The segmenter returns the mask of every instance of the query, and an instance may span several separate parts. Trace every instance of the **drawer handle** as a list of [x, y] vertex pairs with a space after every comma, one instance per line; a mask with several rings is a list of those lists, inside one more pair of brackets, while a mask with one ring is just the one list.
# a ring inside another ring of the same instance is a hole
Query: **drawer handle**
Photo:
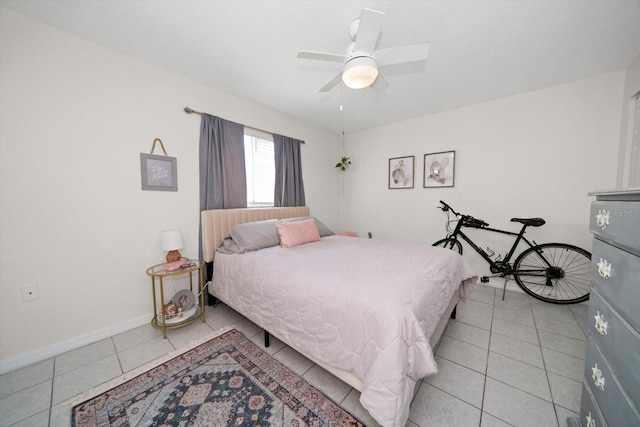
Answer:
[[591, 415], [591, 413], [590, 410], [588, 414], [585, 418], [586, 422], [586, 427], [596, 427], [595, 417], [594, 419]]
[[602, 335], [607, 335], [608, 321], [605, 320], [603, 315], [601, 315], [598, 310], [596, 316], [594, 316], [595, 320], [595, 327], [596, 331]]
[[601, 370], [597, 367], [597, 363], [595, 363], [593, 368], [592, 369], [592, 379], [595, 386], [597, 388], [602, 391], [604, 391], [605, 379], [602, 375]]
[[600, 258], [600, 260], [597, 264], [598, 269], [598, 273], [602, 279], [608, 279], [611, 275], [612, 264], [610, 263], [605, 259]]
[[609, 218], [610, 214], [609, 211], [605, 210], [606, 209], [601, 209], [596, 216], [596, 222], [597, 226], [601, 228], [603, 231], [609, 224]]

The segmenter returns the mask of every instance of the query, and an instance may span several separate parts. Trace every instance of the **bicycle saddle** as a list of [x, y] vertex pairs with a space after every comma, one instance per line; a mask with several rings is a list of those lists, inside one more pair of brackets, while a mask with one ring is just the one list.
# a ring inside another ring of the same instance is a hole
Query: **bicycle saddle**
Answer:
[[512, 218], [511, 220], [512, 222], [516, 222], [529, 226], [538, 227], [543, 225], [547, 222], [544, 219], [540, 218]]

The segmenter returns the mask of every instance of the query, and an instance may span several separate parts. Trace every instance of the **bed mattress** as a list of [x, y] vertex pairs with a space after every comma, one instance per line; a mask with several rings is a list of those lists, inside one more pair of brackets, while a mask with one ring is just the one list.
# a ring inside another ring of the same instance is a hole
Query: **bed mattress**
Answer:
[[438, 372], [429, 340], [455, 292], [459, 290], [460, 298], [465, 299], [477, 277], [468, 264], [455, 252], [420, 244], [381, 241], [329, 235], [319, 241], [290, 248], [277, 246], [243, 254], [216, 253], [211, 293], [250, 319], [258, 325], [327, 365], [352, 373], [362, 382], [361, 403], [382, 426], [405, 426], [415, 385], [418, 380]]

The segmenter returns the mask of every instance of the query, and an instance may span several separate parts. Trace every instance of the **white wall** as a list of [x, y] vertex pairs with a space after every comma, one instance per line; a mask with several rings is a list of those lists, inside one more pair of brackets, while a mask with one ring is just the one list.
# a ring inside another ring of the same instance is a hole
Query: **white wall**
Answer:
[[[302, 150], [307, 206], [330, 227], [338, 227], [339, 177], [333, 167], [340, 151], [338, 136], [263, 107], [242, 100], [36, 22], [0, 8], [0, 187], [1, 191], [0, 222], [0, 371], [4, 371], [150, 321], [152, 306], [150, 279], [145, 274], [146, 267], [164, 261], [159, 241], [162, 229], [177, 228], [183, 231], [186, 246], [182, 255], [197, 258], [199, 207], [198, 184], [198, 146], [200, 117], [181, 111], [186, 106], [231, 120], [306, 140]], [[179, 192], [141, 191], [139, 153], [149, 151], [156, 136], [164, 142], [169, 155], [177, 158]], [[37, 285], [40, 297], [37, 301], [22, 303], [21, 284]]]
[[637, 129], [640, 127], [640, 123], [634, 123], [635, 110], [640, 104], [640, 100], [633, 98], [640, 90], [640, 55], [638, 55], [632, 63], [626, 68], [624, 92], [623, 91], [620, 136], [619, 163], [618, 164], [617, 187], [636, 187], [640, 186], [640, 134]]
[[[346, 136], [344, 153], [351, 157], [353, 165], [344, 174], [341, 210], [341, 228], [354, 230], [362, 237], [370, 230], [375, 238], [431, 243], [445, 236], [445, 215], [436, 209], [441, 198], [457, 210], [479, 217], [499, 228], [518, 229], [508, 221], [513, 217], [543, 217], [548, 224], [527, 234], [540, 242], [557, 241], [572, 243], [590, 250], [590, 237], [588, 229], [589, 205], [593, 198], [586, 195], [591, 190], [615, 187], [624, 70], [596, 77], [402, 122]], [[423, 154], [456, 150], [455, 188], [423, 189]], [[415, 181], [413, 189], [388, 189], [388, 158], [415, 155]], [[485, 262], [478, 257], [471, 256], [472, 265], [480, 275], [489, 274]], [[493, 249], [503, 254], [509, 243], [504, 239], [490, 240]]]

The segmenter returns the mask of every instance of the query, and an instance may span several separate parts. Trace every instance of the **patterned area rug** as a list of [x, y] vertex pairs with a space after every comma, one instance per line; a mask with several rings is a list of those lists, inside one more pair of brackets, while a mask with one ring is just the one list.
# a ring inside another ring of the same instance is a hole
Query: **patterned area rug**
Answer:
[[293, 426], [364, 426], [356, 418], [298, 376], [282, 365], [237, 331], [231, 330], [115, 387], [72, 408], [72, 426]]

